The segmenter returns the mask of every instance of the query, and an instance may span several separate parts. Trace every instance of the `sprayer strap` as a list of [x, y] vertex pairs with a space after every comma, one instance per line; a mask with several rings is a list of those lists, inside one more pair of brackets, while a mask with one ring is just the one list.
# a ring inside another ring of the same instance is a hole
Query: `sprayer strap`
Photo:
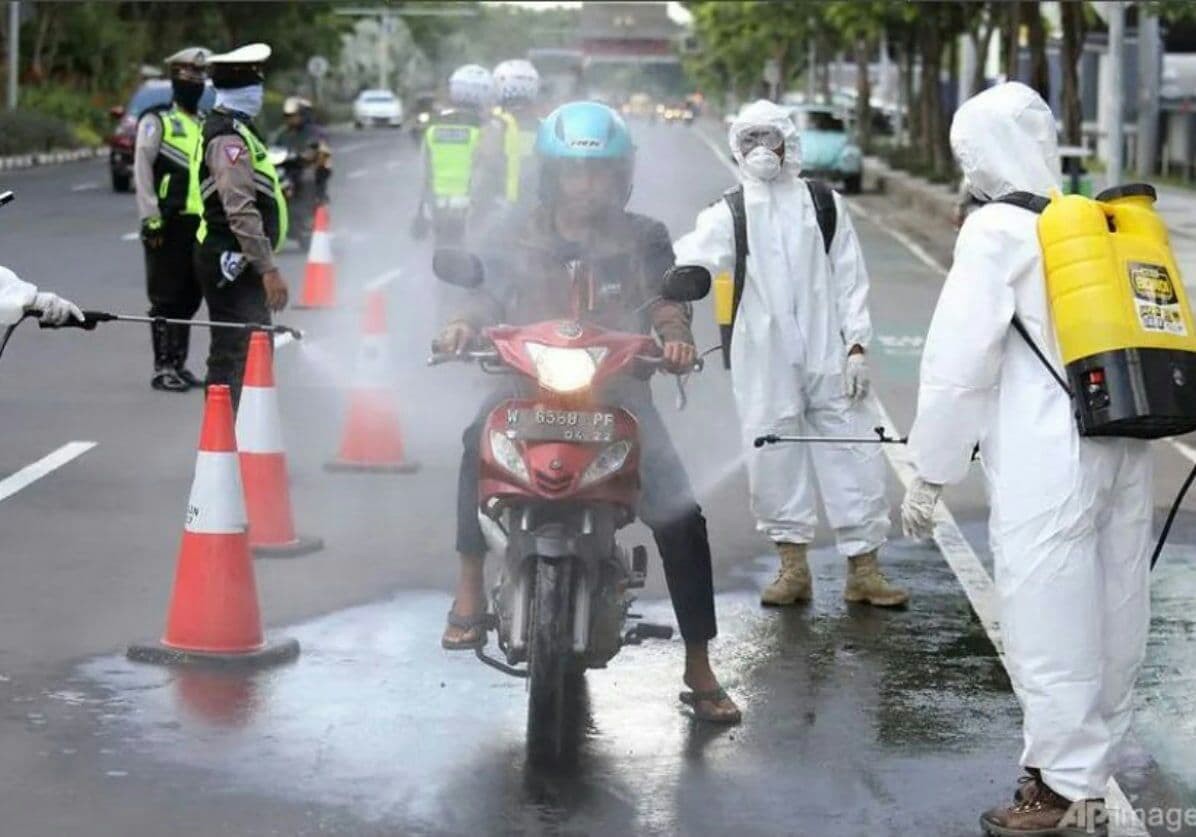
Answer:
[[1012, 324], [1039, 360], [1060, 386], [1070, 399], [1072, 395], [1072, 391], [1064, 379], [1051, 363], [1044, 353], [1034, 340], [1018, 315], [1014, 314]]

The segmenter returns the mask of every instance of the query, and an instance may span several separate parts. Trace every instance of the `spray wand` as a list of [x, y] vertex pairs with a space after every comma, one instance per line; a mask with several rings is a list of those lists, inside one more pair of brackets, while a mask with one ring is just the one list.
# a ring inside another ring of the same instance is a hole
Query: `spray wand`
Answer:
[[228, 328], [252, 331], [261, 331], [276, 334], [286, 334], [297, 340], [301, 340], [304, 335], [301, 330], [278, 324], [249, 323], [180, 319], [120, 314], [116, 314], [94, 310], [83, 310], [84, 319], [79, 321], [72, 318], [58, 325], [38, 321], [41, 328], [77, 328], [90, 331], [94, 329], [99, 322], [126, 322], [148, 324], [164, 324], [209, 328]]
[[836, 437], [801, 435], [786, 435], [770, 434], [757, 437], [754, 441], [755, 448], [762, 448], [766, 445], [782, 443], [828, 443], [851, 444], [908, 444], [908, 437], [895, 438], [888, 436], [883, 426], [875, 426], [874, 431], [877, 436], [853, 437]]

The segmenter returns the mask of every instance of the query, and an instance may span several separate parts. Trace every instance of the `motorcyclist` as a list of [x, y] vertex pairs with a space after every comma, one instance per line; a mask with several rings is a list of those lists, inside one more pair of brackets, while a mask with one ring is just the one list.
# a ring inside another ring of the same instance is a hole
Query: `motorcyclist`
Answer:
[[478, 65], [464, 65], [453, 72], [449, 81], [450, 107], [434, 116], [425, 133], [423, 149], [424, 186], [412, 226], [414, 236], [421, 239], [431, 225], [436, 242], [442, 246], [462, 243], [470, 217], [476, 185], [474, 178], [477, 150], [484, 131], [491, 130], [489, 112], [493, 94], [493, 80], [488, 70]]
[[[630, 194], [635, 151], [624, 121], [605, 105], [577, 101], [558, 108], [541, 125], [534, 148], [540, 164], [539, 199], [527, 215], [509, 216], [481, 247], [487, 270], [486, 289], [473, 294], [460, 315], [446, 326], [437, 341], [440, 351], [461, 351], [475, 339], [482, 327], [499, 322], [519, 324], [573, 316], [572, 297], [584, 287], [585, 319], [614, 329], [658, 334], [669, 370], [689, 369], [696, 357], [688, 305], [657, 299], [663, 275], [674, 262], [668, 230], [659, 222], [623, 209]], [[629, 409], [637, 418], [642, 446], [640, 518], [653, 530], [686, 649], [685, 684], [691, 689], [681, 696], [699, 720], [735, 724], [741, 711], [720, 686], [708, 659], [707, 644], [716, 634], [711, 558], [705, 520], [694, 497], [685, 471], [653, 402], [647, 381], [631, 378], [610, 385], [603, 399]], [[486, 544], [477, 520], [480, 435], [487, 414], [498, 403], [514, 394], [508, 390], [491, 396], [465, 434], [458, 497], [458, 542], [461, 570], [442, 645], [450, 650], [480, 647], [486, 641], [483, 566]]]
[[481, 181], [478, 187], [486, 196], [482, 199], [505, 209], [529, 205], [535, 198], [536, 179], [534, 151], [535, 138], [539, 123], [537, 110], [541, 78], [534, 66], [526, 59], [513, 59], [498, 63], [493, 72], [497, 105], [493, 113], [492, 130], [486, 132], [479, 148], [478, 175]]
[[291, 96], [284, 101], [283, 110], [284, 125], [273, 135], [269, 144], [287, 150], [287, 156], [283, 166], [291, 184], [291, 191], [288, 196], [291, 230], [303, 245], [309, 239], [315, 208], [328, 200], [327, 185], [332, 173], [331, 152], [325, 129], [315, 121], [311, 102], [299, 96]]

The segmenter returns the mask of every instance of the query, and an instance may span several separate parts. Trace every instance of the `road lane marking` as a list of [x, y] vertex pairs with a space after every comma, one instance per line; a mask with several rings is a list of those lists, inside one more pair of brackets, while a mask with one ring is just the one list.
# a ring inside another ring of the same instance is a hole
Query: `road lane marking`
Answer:
[[343, 146], [333, 146], [333, 151], [337, 153], [353, 153], [369, 146], [370, 142], [356, 142], [354, 143], [350, 143]]
[[88, 441], [71, 441], [37, 461], [25, 467], [0, 481], [0, 501], [5, 500], [35, 482], [97, 446], [98, 442]]
[[97, 182], [90, 182], [76, 185], [71, 188], [71, 191], [77, 193], [98, 189], [101, 185]]
[[395, 170], [401, 167], [404, 164], [400, 161], [393, 160], [386, 162], [385, 166], [386, 170], [391, 171]]
[[139, 240], [140, 236], [140, 232], [131, 232], [122, 235], [120, 240], [130, 242]]
[[282, 332], [275, 335], [273, 339], [273, 345], [276, 350], [295, 342], [294, 336], [290, 333], [286, 332]]
[[[947, 563], [959, 581], [973, 609], [982, 622], [989, 639], [1004, 665], [1004, 653], [999, 636], [999, 624], [996, 617], [995, 588], [992, 580], [959, 528], [945, 501], [936, 506], [934, 539]], [[1106, 803], [1111, 824], [1117, 824], [1115, 833], [1129, 837], [1142, 837], [1148, 833], [1116, 779], [1111, 777], [1106, 792]], [[931, 255], [906, 236], [848, 200], [848, 206], [897, 240], [920, 260], [944, 276], [947, 271]], [[883, 453], [907, 491], [915, 475], [915, 470], [907, 449], [899, 445], [882, 445]], [[896, 437], [902, 435], [896, 428], [875, 391], [869, 397], [888, 433]], [[715, 143], [699, 130], [698, 135], [726, 167], [738, 176], [738, 172]]]
[[402, 270], [396, 269], [383, 273], [371, 280], [364, 286], [367, 291], [376, 290], [386, 286], [402, 275]]
[[363, 177], [368, 173], [368, 169], [363, 168], [359, 168], [352, 171], [347, 174], [347, 179], [357, 179]]

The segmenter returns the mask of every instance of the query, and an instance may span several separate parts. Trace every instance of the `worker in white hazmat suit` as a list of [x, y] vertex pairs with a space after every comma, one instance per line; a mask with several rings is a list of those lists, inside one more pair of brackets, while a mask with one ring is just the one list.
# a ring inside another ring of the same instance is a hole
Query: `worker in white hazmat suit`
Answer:
[[752, 509], [760, 530], [774, 542], [781, 559], [780, 574], [762, 594], [763, 604], [786, 605], [810, 599], [812, 590], [806, 553], [817, 527], [815, 478], [840, 551], [849, 561], [845, 599], [881, 606], [903, 606], [909, 594], [889, 583], [879, 569], [877, 551], [885, 542], [890, 523], [882, 455], [878, 445], [842, 444], [786, 444], [758, 450], [751, 444], [756, 436], [770, 434], [809, 434], [833, 437], [868, 436], [875, 424], [863, 402], [870, 385], [866, 351], [872, 332], [868, 306], [868, 278], [863, 256], [845, 206], [827, 186], [799, 178], [801, 159], [797, 131], [786, 110], [761, 100], [745, 108], [729, 129], [730, 145], [741, 174], [741, 201], [733, 190], [698, 216], [695, 229], [675, 244], [677, 263], [701, 265], [714, 272], [731, 269], [739, 258], [742, 290], [732, 332], [731, 357], [733, 387], [747, 451]]
[[60, 325], [73, 317], [81, 322], [84, 318], [77, 306], [53, 293], [39, 292], [36, 286], [22, 280], [11, 270], [5, 267], [0, 267], [0, 329], [15, 325], [28, 313], [37, 314], [40, 320], [49, 324]]
[[1019, 190], [1044, 197], [1061, 185], [1055, 119], [1041, 96], [1025, 85], [1007, 82], [973, 97], [956, 112], [950, 132], [951, 145], [973, 193], [987, 204], [969, 215], [958, 236], [952, 267], [941, 293], [924, 348], [917, 413], [909, 448], [918, 474], [902, 505], [903, 525], [908, 535], [928, 536], [941, 485], [963, 479], [978, 441], [991, 503], [990, 531], [1002, 642], [1012, 683], [1024, 711], [1022, 764], [1029, 775], [1013, 804], [984, 813], [981, 824], [993, 835], [1088, 833], [1081, 828], [1053, 830], [1062, 821], [1077, 822], [1073, 801], [1103, 799], [1118, 747], [1130, 724], [1132, 687], [1144, 653], [1149, 620], [1148, 553], [1152, 509], [1151, 462], [1147, 442], [1123, 438], [1080, 438], [1068, 397], [1024, 339], [1010, 325], [1015, 313], [1060, 375], [1063, 369], [1050, 316], [1035, 213], [998, 201]]

